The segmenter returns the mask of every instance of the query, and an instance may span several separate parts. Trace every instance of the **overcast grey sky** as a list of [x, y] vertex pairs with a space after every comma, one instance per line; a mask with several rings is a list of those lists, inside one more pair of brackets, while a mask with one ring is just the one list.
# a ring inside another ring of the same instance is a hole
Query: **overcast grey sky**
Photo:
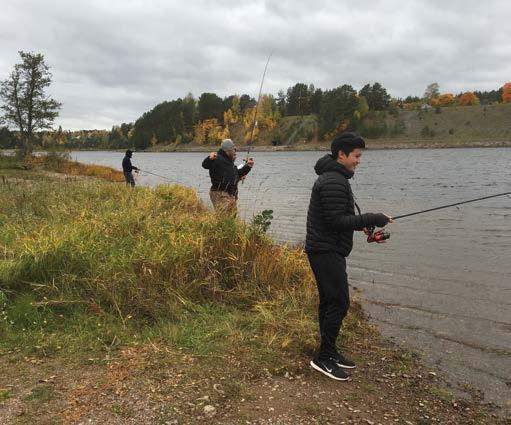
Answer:
[[311, 83], [324, 90], [347, 83], [359, 90], [365, 83], [379, 81], [393, 96], [422, 95], [427, 84], [438, 81], [441, 92], [496, 89], [511, 79], [511, 26], [509, 22], [511, 3], [505, 0], [379, 0], [293, 0], [218, 0], [214, 1], [130, 0], [0, 0], [0, 79], [5, 79], [19, 59], [18, 50], [41, 52], [52, 69], [53, 83], [49, 93], [64, 104], [56, 124], [68, 129], [110, 128], [114, 125], [135, 120], [143, 113], [162, 101], [182, 97], [191, 91], [196, 97], [207, 91], [223, 96], [246, 93], [256, 96], [267, 55], [273, 50], [263, 92], [276, 94], [297, 82]]

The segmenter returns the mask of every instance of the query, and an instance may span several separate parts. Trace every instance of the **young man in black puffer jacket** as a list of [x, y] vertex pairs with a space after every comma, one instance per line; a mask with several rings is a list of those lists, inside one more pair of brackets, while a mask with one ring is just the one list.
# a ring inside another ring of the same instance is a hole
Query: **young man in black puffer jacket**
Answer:
[[353, 244], [353, 234], [355, 230], [363, 230], [373, 226], [382, 227], [392, 221], [390, 217], [381, 213], [355, 214], [355, 203], [349, 180], [354, 175], [355, 169], [359, 164], [365, 143], [361, 137], [351, 133], [344, 133], [333, 140], [331, 146], [332, 155], [326, 155], [317, 161], [315, 168], [318, 177], [313, 187], [307, 217], [307, 229], [305, 249], [316, 280], [319, 294], [319, 325], [321, 340], [318, 354], [311, 362], [311, 367], [335, 380], [348, 380], [349, 376], [343, 369], [355, 368], [355, 364], [337, 351], [336, 342], [343, 320], [349, 308], [349, 291], [346, 270], [346, 257], [350, 254]]

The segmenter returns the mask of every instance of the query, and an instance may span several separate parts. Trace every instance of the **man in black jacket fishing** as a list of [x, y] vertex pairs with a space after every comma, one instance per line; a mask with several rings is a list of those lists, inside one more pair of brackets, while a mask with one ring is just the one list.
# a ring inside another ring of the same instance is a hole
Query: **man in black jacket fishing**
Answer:
[[133, 152], [131, 150], [127, 150], [122, 162], [123, 173], [125, 178], [125, 181], [127, 185], [131, 185], [131, 187], [135, 187], [135, 183], [132, 171], [135, 170], [138, 172], [138, 168], [134, 166], [131, 164], [131, 160]]
[[361, 137], [351, 133], [344, 133], [333, 140], [331, 146], [331, 154], [326, 155], [317, 161], [315, 168], [318, 177], [313, 187], [307, 217], [307, 228], [305, 249], [316, 280], [319, 294], [319, 327], [321, 339], [318, 355], [310, 362], [313, 368], [333, 379], [340, 380], [348, 380], [349, 376], [344, 369], [354, 368], [355, 364], [336, 349], [336, 342], [343, 320], [349, 309], [349, 291], [346, 270], [346, 257], [350, 254], [353, 244], [353, 234], [355, 230], [363, 230], [375, 226], [382, 227], [393, 220], [383, 213], [369, 213], [355, 215], [355, 203], [349, 180], [354, 175], [355, 169], [359, 164], [365, 143]]
[[249, 158], [244, 166], [238, 167], [234, 164], [236, 157], [236, 147], [231, 139], [226, 139], [222, 141], [219, 152], [213, 152], [203, 160], [202, 167], [209, 170], [212, 185], [210, 191], [210, 198], [216, 210], [229, 213], [236, 213], [236, 203], [238, 195], [238, 183], [242, 177], [246, 176], [251, 170], [254, 164], [253, 158]]

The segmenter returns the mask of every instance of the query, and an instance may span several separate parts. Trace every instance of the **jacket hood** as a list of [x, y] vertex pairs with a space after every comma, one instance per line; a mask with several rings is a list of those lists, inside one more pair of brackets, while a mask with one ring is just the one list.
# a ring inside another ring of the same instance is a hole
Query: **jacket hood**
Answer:
[[316, 174], [320, 175], [326, 172], [333, 171], [340, 173], [348, 179], [350, 179], [354, 174], [346, 169], [343, 165], [334, 160], [331, 154], [327, 154], [318, 160], [314, 168], [316, 173]]

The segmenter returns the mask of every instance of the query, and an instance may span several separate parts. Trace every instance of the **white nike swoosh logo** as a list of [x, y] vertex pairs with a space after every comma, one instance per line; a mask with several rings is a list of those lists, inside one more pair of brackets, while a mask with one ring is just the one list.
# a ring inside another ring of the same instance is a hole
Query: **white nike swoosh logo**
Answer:
[[329, 369], [326, 367], [325, 366], [326, 371], [330, 373], [334, 370], [333, 369]]

